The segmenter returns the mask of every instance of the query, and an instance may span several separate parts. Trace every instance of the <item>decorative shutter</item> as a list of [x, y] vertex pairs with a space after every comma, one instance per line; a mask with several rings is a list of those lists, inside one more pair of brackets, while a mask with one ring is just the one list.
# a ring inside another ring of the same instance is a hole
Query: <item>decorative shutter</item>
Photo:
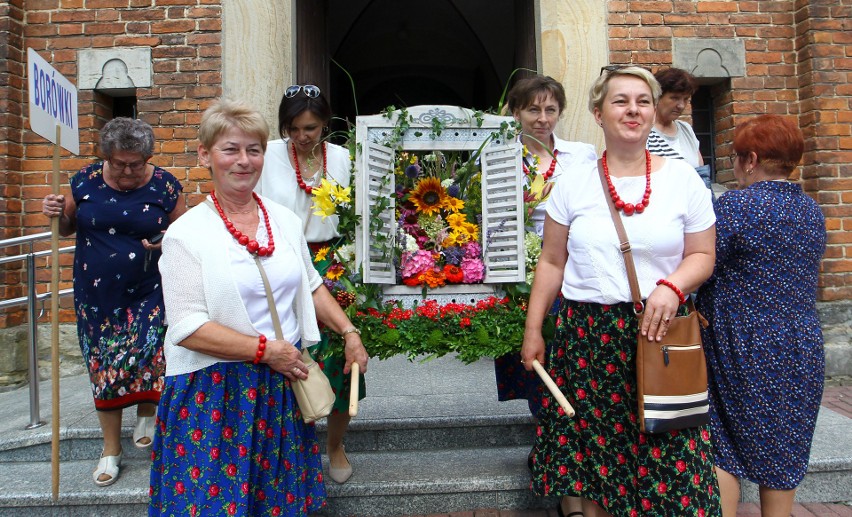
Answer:
[[[394, 238], [396, 229], [395, 212], [395, 199], [393, 195], [395, 190], [394, 171], [394, 153], [391, 148], [372, 142], [365, 142], [363, 146], [363, 165], [358, 176], [356, 198], [357, 212], [360, 216], [360, 223], [356, 233], [356, 263], [363, 265], [363, 282], [377, 284], [396, 284], [396, 275], [392, 260], [394, 255]], [[378, 216], [380, 228], [371, 235], [371, 227], [374, 217], [373, 208], [380, 201], [388, 203]]]
[[487, 147], [483, 150], [481, 159], [482, 169], [482, 226], [483, 258], [485, 266], [485, 283], [501, 283], [524, 282], [525, 275], [523, 196], [522, 159], [522, 149], [520, 143], [513, 143], [508, 145]]

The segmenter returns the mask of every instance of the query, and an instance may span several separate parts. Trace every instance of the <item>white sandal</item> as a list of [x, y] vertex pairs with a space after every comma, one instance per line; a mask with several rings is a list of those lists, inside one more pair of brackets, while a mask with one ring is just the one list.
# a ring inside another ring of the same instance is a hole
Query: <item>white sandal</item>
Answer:
[[[137, 422], [133, 434], [134, 443], [136, 447], [142, 449], [150, 447], [153, 441], [156, 423], [156, 415], [146, 416], [148, 417], [137, 416]], [[148, 443], [139, 443], [143, 438], [148, 438]]]
[[[93, 474], [93, 478], [96, 485], [102, 487], [108, 486], [116, 482], [118, 477], [122, 457], [122, 453], [115, 456], [102, 456], [99, 461], [97, 468]], [[99, 477], [104, 474], [111, 476], [105, 480], [100, 480]]]

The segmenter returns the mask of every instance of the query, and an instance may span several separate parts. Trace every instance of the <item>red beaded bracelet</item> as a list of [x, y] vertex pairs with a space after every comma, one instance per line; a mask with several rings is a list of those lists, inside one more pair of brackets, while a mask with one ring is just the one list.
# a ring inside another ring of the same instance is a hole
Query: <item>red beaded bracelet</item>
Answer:
[[261, 360], [264, 354], [266, 346], [267, 339], [265, 335], [260, 334], [258, 338], [258, 343], [257, 350], [255, 355], [255, 359], [253, 360], [253, 364], [258, 364]]
[[683, 292], [675, 285], [667, 279], [659, 279], [656, 284], [657, 286], [664, 285], [674, 291], [678, 297], [680, 305], [686, 303], [686, 298]]

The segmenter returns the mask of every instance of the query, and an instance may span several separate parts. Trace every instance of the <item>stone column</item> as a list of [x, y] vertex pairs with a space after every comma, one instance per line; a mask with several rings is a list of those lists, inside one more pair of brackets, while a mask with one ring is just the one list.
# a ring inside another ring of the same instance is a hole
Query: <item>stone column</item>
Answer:
[[294, 4], [293, 0], [222, 0], [223, 33], [222, 44], [222, 57], [223, 95], [248, 101], [263, 114], [270, 126], [270, 138], [277, 138], [277, 110], [284, 87], [294, 83], [296, 45], [295, 41]]
[[567, 105], [556, 131], [560, 138], [591, 143], [601, 150], [603, 143], [603, 137], [587, 107], [589, 87], [599, 74], [600, 67], [608, 63], [607, 3], [599, 0], [540, 0], [541, 47], [540, 51], [542, 72], [562, 82], [566, 92]]

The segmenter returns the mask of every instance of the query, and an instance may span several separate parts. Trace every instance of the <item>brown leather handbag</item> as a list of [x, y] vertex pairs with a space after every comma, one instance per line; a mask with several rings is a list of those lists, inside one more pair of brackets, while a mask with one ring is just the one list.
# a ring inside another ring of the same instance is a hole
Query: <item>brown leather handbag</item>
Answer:
[[[657, 433], [700, 426], [709, 423], [709, 408], [706, 360], [701, 340], [699, 323], [707, 323], [695, 309], [694, 305], [690, 299], [687, 304], [690, 311], [688, 315], [672, 318], [662, 342], [652, 341], [638, 333], [636, 357], [638, 413], [641, 431], [647, 433]], [[608, 187], [599, 163], [598, 169], [603, 189], [620, 242], [637, 319], [641, 323], [644, 312], [637, 276], [630, 246], [623, 224], [611, 198], [607, 195]]]

